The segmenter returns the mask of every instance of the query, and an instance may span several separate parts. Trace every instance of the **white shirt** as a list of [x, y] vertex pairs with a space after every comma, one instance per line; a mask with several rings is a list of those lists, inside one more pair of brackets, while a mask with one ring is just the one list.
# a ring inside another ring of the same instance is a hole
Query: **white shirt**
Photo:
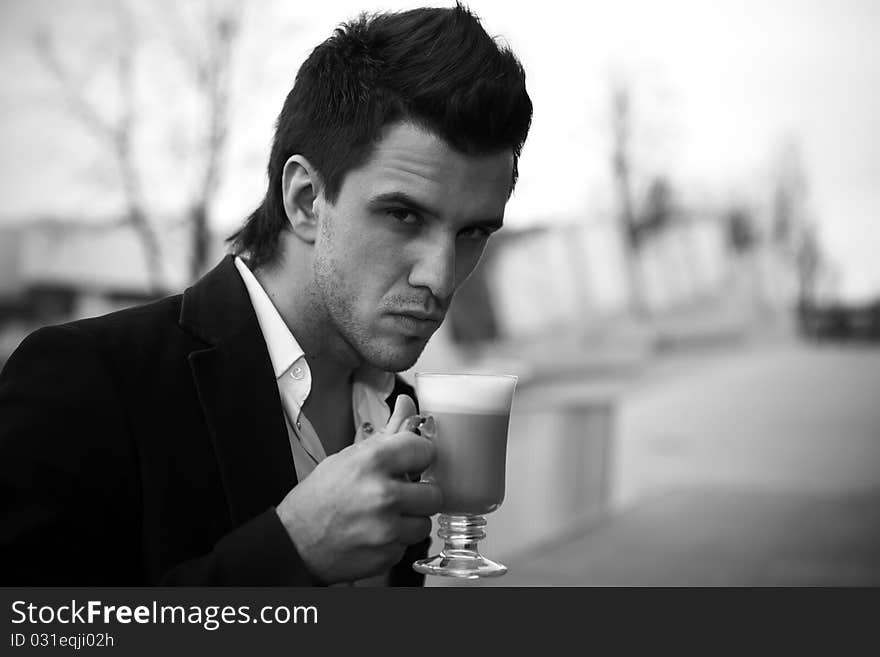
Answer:
[[[298, 482], [302, 482], [327, 455], [319, 436], [301, 409], [311, 392], [312, 377], [305, 354], [260, 283], [242, 260], [236, 256], [235, 264], [244, 282], [266, 344], [277, 382], [287, 427], [292, 456]], [[355, 425], [358, 429], [354, 439], [356, 443], [370, 436], [360, 428], [367, 422], [377, 429], [386, 426], [392, 412], [385, 401], [394, 388], [394, 374], [363, 366], [355, 372], [352, 389], [352, 407]], [[387, 576], [359, 580], [358, 584], [371, 585], [387, 583]]]

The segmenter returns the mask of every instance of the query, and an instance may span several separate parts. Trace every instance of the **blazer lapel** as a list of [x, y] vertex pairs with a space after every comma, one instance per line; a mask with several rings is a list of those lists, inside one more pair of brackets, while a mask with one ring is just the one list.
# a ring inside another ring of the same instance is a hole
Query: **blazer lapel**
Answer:
[[188, 357], [199, 398], [212, 439], [229, 506], [232, 522], [236, 527], [278, 503], [297, 482], [281, 403], [268, 352], [247, 292], [231, 256], [227, 256], [217, 267], [184, 293], [180, 324], [206, 342], [206, 348], [194, 351]]

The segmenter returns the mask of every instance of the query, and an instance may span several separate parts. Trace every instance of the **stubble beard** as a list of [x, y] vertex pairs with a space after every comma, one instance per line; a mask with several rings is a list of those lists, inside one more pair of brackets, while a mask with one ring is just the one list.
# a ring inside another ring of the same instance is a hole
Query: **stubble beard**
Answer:
[[365, 363], [381, 370], [389, 372], [405, 371], [413, 366], [426, 346], [427, 340], [400, 337], [401, 345], [397, 347], [390, 338], [383, 338], [373, 334], [370, 327], [359, 322], [355, 314], [358, 299], [355, 291], [348, 287], [340, 274], [341, 269], [321, 252], [315, 255], [313, 272], [318, 303], [323, 307], [327, 321], [331, 327], [357, 357], [361, 364]]

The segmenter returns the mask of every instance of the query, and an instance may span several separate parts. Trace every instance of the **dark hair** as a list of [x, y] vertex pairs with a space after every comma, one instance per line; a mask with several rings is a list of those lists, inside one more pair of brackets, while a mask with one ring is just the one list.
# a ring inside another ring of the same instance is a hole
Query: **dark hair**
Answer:
[[524, 69], [509, 48], [499, 45], [483, 29], [478, 18], [460, 3], [453, 8], [424, 8], [396, 13], [365, 14], [337, 28], [332, 36], [315, 48], [300, 69], [279, 116], [268, 166], [268, 190], [262, 203], [230, 239], [236, 254], [247, 252], [253, 269], [277, 260], [279, 234], [288, 224], [281, 196], [281, 178], [285, 162], [294, 154], [303, 154], [322, 177], [326, 199], [334, 203], [346, 173], [366, 162], [385, 125], [407, 119], [442, 137], [452, 148], [469, 155], [483, 155], [511, 149], [514, 157], [512, 189], [517, 177], [517, 161], [531, 124], [532, 104], [526, 91]]

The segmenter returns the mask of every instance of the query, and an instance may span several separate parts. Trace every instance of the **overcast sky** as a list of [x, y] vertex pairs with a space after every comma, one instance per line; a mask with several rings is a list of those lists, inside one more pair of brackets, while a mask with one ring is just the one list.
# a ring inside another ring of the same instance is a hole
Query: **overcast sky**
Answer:
[[[701, 2], [634, 0], [597, 3], [544, 1], [528, 3], [476, 0], [470, 3], [491, 34], [504, 36], [523, 62], [535, 108], [533, 128], [521, 160], [521, 181], [507, 212], [510, 225], [602, 218], [614, 207], [610, 184], [609, 91], [612, 80], [625, 79], [633, 89], [637, 163], [643, 176], [664, 172], [690, 202], [721, 202], [740, 195], [760, 201], [771, 194], [774, 168], [785, 143], [798, 143], [809, 186], [809, 206], [832, 258], [842, 267], [843, 285], [854, 293], [880, 288], [880, 101], [880, 3], [869, 0], [764, 2], [735, 0]], [[100, 1], [5, 0], [0, 11], [0, 222], [46, 213], [87, 218], [113, 214], [119, 203], [101, 147], [59, 111], [57, 90], [34, 55], [29, 36], [38, 24], [50, 25], [75, 62], [87, 61], [80, 44], [106, 22]], [[325, 0], [319, 3], [279, 2], [246, 15], [247, 28], [236, 59], [236, 112], [223, 188], [213, 207], [217, 227], [232, 228], [259, 201], [265, 184], [264, 169], [275, 116], [303, 57], [339, 23], [363, 10], [409, 7], [414, 3]], [[157, 212], [175, 214], [185, 197], [186, 149], [169, 159], [169, 143], [185, 142], [186, 130], [179, 125], [142, 145], [150, 196]], [[143, 84], [143, 115], [193, 112], [167, 57], [147, 51], [143, 61], [153, 61]]]

